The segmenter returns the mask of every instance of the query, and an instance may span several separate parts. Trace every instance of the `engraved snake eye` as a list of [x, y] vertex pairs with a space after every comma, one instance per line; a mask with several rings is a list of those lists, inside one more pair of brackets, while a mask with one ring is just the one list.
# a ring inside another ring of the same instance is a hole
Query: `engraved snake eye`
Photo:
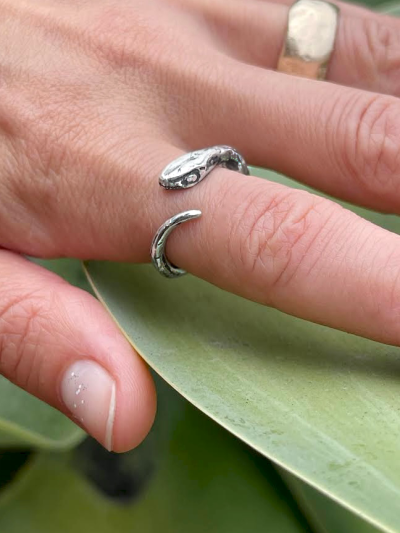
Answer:
[[200, 177], [200, 173], [194, 172], [192, 172], [192, 173], [186, 176], [182, 179], [182, 183], [184, 187], [190, 187], [194, 185], [198, 182]]

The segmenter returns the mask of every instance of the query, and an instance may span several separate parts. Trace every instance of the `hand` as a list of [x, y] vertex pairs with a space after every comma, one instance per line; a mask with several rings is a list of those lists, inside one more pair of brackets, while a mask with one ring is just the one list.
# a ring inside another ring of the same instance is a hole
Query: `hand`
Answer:
[[383, 211], [400, 213], [400, 22], [344, 4], [329, 75], [330, 84], [297, 78], [269, 70], [276, 67], [286, 25], [288, 7], [284, 1], [231, 0], [228, 9], [226, 0], [72, 0], [66, 3], [53, 0], [0, 0], [0, 52], [0, 276], [3, 281], [0, 296], [0, 370], [6, 377], [71, 417], [108, 448], [121, 452], [138, 444], [150, 428], [155, 413], [155, 392], [147, 369], [97, 300], [18, 255], [101, 259], [142, 262], [149, 260], [149, 247], [154, 231], [170, 216], [194, 206], [204, 212], [202, 218], [175, 231], [168, 242], [168, 256], [173, 263], [225, 289], [292, 314], [387, 343], [400, 345], [400, 238], [317, 196], [221, 169], [186, 193], [162, 191], [156, 179], [165, 165], [184, 152], [216, 144], [234, 145], [251, 164], [273, 168], [336, 196]]

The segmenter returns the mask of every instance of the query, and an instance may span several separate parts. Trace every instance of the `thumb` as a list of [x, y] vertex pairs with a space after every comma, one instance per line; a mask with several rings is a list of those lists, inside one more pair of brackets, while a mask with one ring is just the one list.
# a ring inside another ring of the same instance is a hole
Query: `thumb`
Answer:
[[89, 294], [70, 285], [53, 273], [42, 268], [13, 253], [2, 250], [0, 254], [0, 276], [2, 288], [0, 292], [0, 373], [17, 385], [61, 411], [82, 427], [109, 450], [126, 451], [140, 443], [150, 429], [155, 413], [155, 392], [152, 380], [146, 365], [132, 348], [98, 301]]

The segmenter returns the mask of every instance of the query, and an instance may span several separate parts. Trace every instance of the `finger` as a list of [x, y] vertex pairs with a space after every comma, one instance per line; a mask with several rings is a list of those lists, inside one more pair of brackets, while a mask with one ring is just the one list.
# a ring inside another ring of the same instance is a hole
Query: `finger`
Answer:
[[[0, 164], [0, 245], [30, 255], [54, 256], [65, 255], [87, 259], [142, 260], [148, 259], [149, 233], [155, 213], [166, 218], [174, 214], [158, 196], [157, 177], [174, 152], [170, 143], [188, 150], [214, 144], [231, 144], [242, 152], [250, 163], [272, 168], [343, 198], [384, 210], [397, 212], [400, 208], [397, 149], [399, 102], [392, 97], [289, 76], [244, 64], [221, 53], [208, 40], [203, 48], [196, 45], [204, 36], [204, 28], [193, 27], [189, 42], [183, 38], [169, 52], [171, 34], [151, 41], [161, 48], [147, 50], [149, 63], [143, 83], [142, 70], [131, 66], [141, 61], [135, 42], [114, 39], [116, 34], [129, 35], [132, 21], [127, 10], [114, 12], [112, 30], [104, 22], [100, 32], [91, 27], [91, 47], [86, 70], [108, 80], [110, 71], [118, 74], [110, 80], [110, 91], [96, 92], [101, 83], [89, 84], [89, 95], [82, 101], [79, 74], [71, 95], [64, 89], [71, 86], [71, 68], [51, 69], [51, 76], [33, 70], [32, 79], [38, 80], [34, 90], [4, 73], [1, 102], [4, 107], [3, 123], [8, 133], [2, 136]], [[101, 52], [104, 63], [97, 62]], [[29, 69], [38, 68], [33, 61]], [[47, 80], [53, 89], [49, 94]], [[121, 69], [125, 82], [121, 83]]]
[[191, 139], [191, 146], [205, 146], [219, 143], [229, 144], [239, 149], [251, 164], [273, 169], [343, 199], [387, 212], [400, 213], [400, 159], [399, 155], [400, 137], [400, 101], [394, 97], [292, 76], [248, 66], [235, 69], [234, 64], [226, 66], [224, 83], [232, 89], [224, 93], [216, 91], [207, 94], [207, 128], [193, 128], [193, 122], [181, 121], [180, 133], [184, 140]]
[[[400, 21], [387, 15], [375, 13], [363, 8], [340, 3], [341, 14], [339, 22], [334, 51], [331, 58], [328, 71], [328, 80], [342, 84], [388, 94], [400, 95], [399, 75], [400, 71]], [[231, 2], [228, 11], [224, 1], [205, 2], [197, 0], [186, 2], [187, 9], [195, 9], [205, 17], [212, 30], [213, 38], [223, 45], [228, 53], [245, 62], [261, 67], [275, 69], [277, 64], [286, 31], [289, 8], [293, 0], [283, 0], [276, 2], [238, 0]]]
[[87, 431], [109, 450], [126, 451], [137, 445], [149, 431], [155, 412], [155, 393], [151, 377], [144, 363], [132, 349], [99, 302], [87, 293], [70, 285], [54, 274], [10, 252], [0, 251], [0, 278], [4, 280], [0, 294], [0, 372], [17, 385], [63, 412]]
[[227, 290], [302, 318], [391, 344], [400, 345], [399, 309], [400, 293], [400, 238], [360, 218], [331, 201], [253, 177], [244, 177], [221, 168], [196, 187], [185, 191], [164, 191], [170, 199], [172, 213], [184, 206], [202, 210], [203, 217], [178, 228], [170, 235], [167, 247], [167, 255], [171, 262]]
[[[182, 101], [182, 115], [189, 105], [192, 110], [190, 120], [181, 115], [169, 127], [168, 136], [187, 150], [214, 144], [229, 144], [238, 148], [252, 164], [271, 168], [341, 198], [388, 212], [400, 212], [399, 160], [400, 132], [399, 126], [400, 106], [397, 98], [300, 78], [293, 84], [293, 77], [224, 60], [223, 65], [216, 61], [214, 70], [200, 86], [193, 82], [195, 74], [189, 68], [174, 90], [174, 97]], [[122, 121], [111, 133], [105, 132], [99, 144], [81, 146], [76, 158], [77, 147], [72, 143], [58, 143], [56, 127], [49, 136], [46, 123], [43, 133], [38, 123], [34, 144], [35, 154], [42, 143], [53, 143], [52, 164], [42, 163], [46, 170], [41, 177], [38, 165], [36, 180], [24, 180], [33, 167], [16, 176], [6, 154], [1, 163], [13, 171], [0, 185], [9, 200], [0, 205], [0, 243], [5, 247], [31, 255], [55, 256], [64, 255], [90, 259], [142, 261], [147, 259], [154, 213], [166, 219], [175, 213], [170, 211], [168, 201], [159, 197], [158, 176], [167, 162], [173, 159], [176, 151], [159, 133], [149, 136], [126, 138], [135, 126], [128, 121]], [[68, 153], [68, 164], [53, 166], [57, 151]], [[110, 150], [119, 141], [122, 148]]]

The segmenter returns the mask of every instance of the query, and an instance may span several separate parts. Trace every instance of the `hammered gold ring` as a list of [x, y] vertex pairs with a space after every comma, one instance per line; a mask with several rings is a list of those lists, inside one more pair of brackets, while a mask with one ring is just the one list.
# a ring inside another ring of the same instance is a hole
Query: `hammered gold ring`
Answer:
[[289, 10], [286, 35], [278, 63], [277, 70], [281, 72], [318, 80], [325, 79], [330, 58], [333, 52], [339, 17], [339, 8], [334, 4], [321, 0], [297, 0]]

